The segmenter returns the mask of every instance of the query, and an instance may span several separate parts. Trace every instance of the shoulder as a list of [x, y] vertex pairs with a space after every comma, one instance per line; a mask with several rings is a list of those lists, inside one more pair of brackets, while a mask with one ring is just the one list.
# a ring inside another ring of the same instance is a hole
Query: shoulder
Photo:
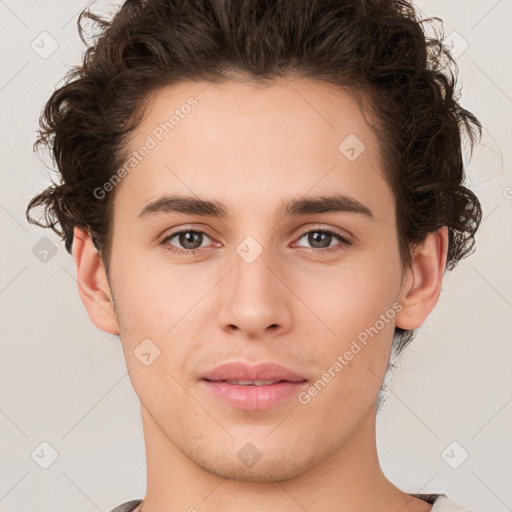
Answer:
[[[434, 504], [430, 512], [476, 512], [453, 501], [444, 494], [430, 495], [422, 495], [416, 494], [414, 496]], [[143, 500], [133, 500], [120, 505], [110, 512], [136, 512], [136, 508]]]
[[143, 501], [141, 500], [132, 500], [130, 501], [120, 505], [111, 511], [112, 512], [136, 512], [136, 507]]
[[433, 504], [433, 508], [432, 506], [431, 512], [476, 512], [451, 500], [446, 494], [438, 494], [434, 496], [434, 500], [426, 500]]

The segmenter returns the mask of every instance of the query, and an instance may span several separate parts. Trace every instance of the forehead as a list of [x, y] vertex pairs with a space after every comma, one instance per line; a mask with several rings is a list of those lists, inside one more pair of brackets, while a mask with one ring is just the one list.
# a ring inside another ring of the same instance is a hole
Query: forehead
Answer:
[[386, 188], [380, 152], [374, 132], [369, 124], [370, 114], [361, 110], [361, 104], [346, 91], [326, 83], [303, 80], [279, 80], [270, 84], [230, 81], [217, 84], [205, 82], [184, 82], [160, 89], [152, 96], [142, 122], [134, 132], [128, 144], [131, 166], [127, 165], [118, 192], [119, 202], [127, 206], [139, 205], [161, 193], [170, 192], [193, 194], [205, 198], [225, 198], [227, 203], [239, 203], [262, 210], [262, 198], [268, 203], [285, 195], [323, 194], [334, 191], [348, 191], [361, 202], [376, 203]]

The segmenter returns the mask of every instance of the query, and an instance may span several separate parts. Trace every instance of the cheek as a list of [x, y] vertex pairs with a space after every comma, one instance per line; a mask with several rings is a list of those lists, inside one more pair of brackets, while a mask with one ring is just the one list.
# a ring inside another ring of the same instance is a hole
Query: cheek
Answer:
[[115, 283], [116, 302], [127, 331], [146, 336], [152, 335], [158, 338], [165, 338], [178, 322], [187, 321], [188, 315], [208, 289], [215, 285], [215, 275], [203, 269], [201, 273], [197, 271], [200, 267], [173, 264], [162, 258], [162, 262], [157, 265], [148, 264], [148, 260], [134, 256], [117, 263]]
[[[127, 278], [119, 280], [116, 297], [121, 321], [125, 329], [121, 333], [122, 346], [132, 385], [140, 401], [147, 410], [166, 416], [170, 404], [178, 404], [187, 398], [180, 383], [189, 382], [185, 376], [186, 360], [196, 336], [187, 329], [197, 321], [196, 315], [199, 308], [193, 308], [200, 296], [200, 289], [194, 290], [180, 272], [167, 273], [167, 277], [161, 278], [164, 274], [156, 269], [147, 269], [135, 265], [122, 269]], [[170, 418], [162, 417], [164, 424]]]
[[[317, 369], [319, 382], [311, 394], [323, 396], [315, 399], [318, 407], [327, 406], [329, 402], [337, 405], [332, 414], [338, 411], [357, 410], [359, 402], [372, 402], [379, 391], [388, 363], [394, 331], [395, 318], [401, 306], [396, 301], [400, 278], [400, 268], [396, 261], [391, 264], [378, 264], [374, 258], [371, 265], [361, 262], [340, 266], [334, 271], [317, 271], [303, 287], [302, 292], [313, 310], [315, 318], [308, 316], [302, 326], [311, 335], [304, 339], [303, 353], [310, 353], [310, 359], [318, 362]], [[319, 326], [323, 334], [319, 336], [320, 330], [316, 330], [316, 340], [311, 341], [315, 336], [313, 325]]]
[[399, 265], [394, 261], [387, 261], [381, 262], [374, 258], [367, 258], [371, 261], [359, 260], [354, 260], [335, 266], [321, 266], [314, 269], [310, 269], [308, 273], [301, 273], [297, 276], [296, 287], [299, 295], [309, 310], [308, 315], [315, 318], [317, 324], [323, 323], [332, 337], [346, 339], [354, 337], [363, 329], [372, 325], [391, 308], [397, 299], [400, 282]]

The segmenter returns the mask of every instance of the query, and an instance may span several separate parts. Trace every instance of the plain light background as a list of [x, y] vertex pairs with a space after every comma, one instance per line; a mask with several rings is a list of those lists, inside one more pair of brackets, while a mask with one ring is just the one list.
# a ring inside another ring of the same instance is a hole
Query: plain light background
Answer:
[[[1, 168], [0, 207], [1, 234], [0, 273], [1, 348], [0, 355], [0, 511], [107, 512], [126, 500], [144, 497], [146, 485], [145, 458], [138, 399], [130, 385], [119, 340], [93, 327], [78, 295], [74, 262], [54, 233], [28, 225], [24, 212], [30, 198], [49, 184], [47, 170], [32, 152], [40, 110], [69, 67], [78, 64], [84, 48], [77, 35], [76, 18], [86, 4], [76, 0], [0, 0], [0, 34], [2, 46], [0, 74], [0, 112]], [[477, 237], [477, 251], [445, 278], [440, 302], [400, 361], [389, 388], [385, 406], [378, 418], [378, 447], [384, 471], [397, 486], [410, 493], [445, 492], [455, 500], [479, 512], [503, 512], [512, 510], [512, 262], [512, 174], [511, 170], [512, 72], [510, 65], [512, 6], [511, 0], [424, 0], [416, 2], [423, 15], [443, 18], [447, 42], [458, 55], [463, 106], [475, 113], [485, 127], [481, 145], [476, 150], [468, 170], [469, 184], [481, 200], [485, 217]], [[97, 2], [91, 8], [104, 14], [113, 8], [113, 3]], [[42, 259], [41, 248], [49, 251]]]

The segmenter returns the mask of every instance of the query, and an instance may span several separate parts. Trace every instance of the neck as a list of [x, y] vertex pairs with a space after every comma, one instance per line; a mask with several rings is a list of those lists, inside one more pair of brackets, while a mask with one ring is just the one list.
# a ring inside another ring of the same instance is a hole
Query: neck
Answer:
[[178, 450], [164, 434], [145, 409], [141, 407], [147, 459], [147, 491], [141, 512], [172, 512], [177, 511], [200, 512], [262, 512], [272, 510], [283, 512], [341, 510], [373, 511], [377, 503], [381, 512], [401, 510], [405, 512], [430, 510], [426, 503], [401, 492], [384, 476], [378, 460], [375, 437], [375, 407], [371, 409], [356, 431], [329, 458], [312, 465], [308, 470], [295, 477], [282, 481], [239, 481], [222, 478], [199, 466]]

